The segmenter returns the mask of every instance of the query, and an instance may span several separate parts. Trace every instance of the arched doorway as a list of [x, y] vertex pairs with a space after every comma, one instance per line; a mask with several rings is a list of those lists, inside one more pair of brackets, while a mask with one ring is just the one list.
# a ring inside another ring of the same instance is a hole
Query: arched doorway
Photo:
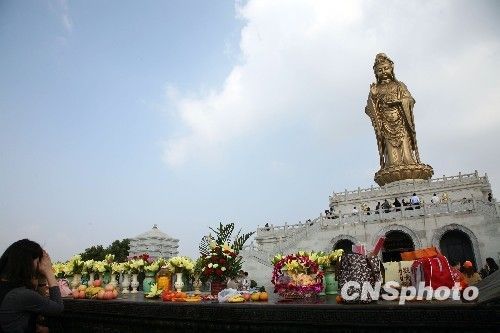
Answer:
[[335, 243], [333, 250], [341, 249], [345, 252], [343, 253], [352, 253], [352, 245], [354, 245], [354, 244], [351, 240], [347, 239], [342, 239]]
[[384, 245], [382, 251], [382, 262], [401, 261], [400, 253], [403, 252], [412, 251], [416, 248], [410, 235], [402, 231], [396, 230], [390, 230], [385, 235], [385, 240]]
[[439, 247], [442, 253], [447, 257], [450, 262], [458, 261], [462, 264], [467, 260], [472, 261], [475, 269], [477, 269], [477, 266], [471, 241], [468, 235], [463, 232], [459, 230], [449, 230], [443, 234], [440, 240], [440, 245]]

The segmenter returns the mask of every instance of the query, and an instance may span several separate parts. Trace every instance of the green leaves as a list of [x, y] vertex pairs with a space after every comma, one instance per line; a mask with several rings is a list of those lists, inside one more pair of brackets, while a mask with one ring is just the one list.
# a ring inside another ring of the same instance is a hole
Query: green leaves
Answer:
[[225, 243], [230, 244], [233, 249], [238, 252], [242, 249], [245, 243], [255, 232], [252, 232], [241, 235], [241, 229], [240, 229], [232, 242], [232, 235], [235, 226], [233, 222], [226, 225], [224, 225], [220, 222], [217, 229], [210, 227], [210, 229], [215, 235], [215, 239], [211, 236], [204, 236], [201, 241], [199, 247], [200, 254], [205, 255], [209, 255], [211, 250], [210, 246], [210, 242], [216, 241], [214, 243], [221, 245]]

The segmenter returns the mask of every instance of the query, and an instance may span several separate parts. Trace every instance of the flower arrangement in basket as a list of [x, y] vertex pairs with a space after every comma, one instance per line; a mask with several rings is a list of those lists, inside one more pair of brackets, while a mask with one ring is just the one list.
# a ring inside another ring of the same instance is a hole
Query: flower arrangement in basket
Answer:
[[238, 255], [240, 250], [242, 250], [246, 241], [252, 236], [253, 232], [242, 234], [240, 230], [233, 239], [232, 234], [234, 230], [234, 223], [230, 223], [226, 225], [220, 223], [217, 229], [210, 228], [215, 234], [215, 238], [210, 235], [203, 237], [199, 247], [201, 256], [198, 264], [201, 275], [200, 280], [204, 282], [208, 281], [225, 283], [229, 279], [236, 278], [239, 272], [242, 268], [242, 257]]
[[273, 260], [274, 268], [272, 278], [272, 282], [275, 286], [274, 292], [285, 298], [304, 298], [314, 296], [321, 292], [323, 285], [323, 272], [320, 270], [317, 262], [319, 257], [317, 253], [312, 252], [310, 253], [299, 251], [298, 253], [285, 256], [279, 255], [275, 256]]
[[237, 257], [236, 251], [226, 243], [219, 245], [214, 245], [209, 254], [204, 257], [204, 266], [201, 268], [202, 274], [201, 278], [203, 282], [209, 280], [220, 282], [225, 281], [229, 278], [235, 278], [238, 274], [239, 270], [242, 268], [241, 257]]

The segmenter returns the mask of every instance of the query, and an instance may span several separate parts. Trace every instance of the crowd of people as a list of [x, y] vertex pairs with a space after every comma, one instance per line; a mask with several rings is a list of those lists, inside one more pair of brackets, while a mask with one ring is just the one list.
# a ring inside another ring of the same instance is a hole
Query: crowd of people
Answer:
[[[396, 197], [392, 203], [386, 198], [382, 203], [379, 201], [373, 210], [368, 206], [362, 203], [360, 207], [354, 205], [350, 213], [353, 216], [361, 214], [367, 215], [384, 213], [388, 213], [392, 211], [410, 210], [419, 209], [422, 207], [423, 203], [417, 193], [413, 193], [410, 198], [402, 198], [401, 201]], [[448, 202], [448, 196], [445, 192], [440, 197], [434, 192], [429, 202], [435, 205]], [[334, 210], [333, 206], [329, 209], [324, 211], [326, 219], [333, 219], [338, 218], [338, 214]], [[492, 202], [493, 198], [491, 193], [488, 193], [487, 201]], [[463, 203], [471, 202], [472, 199], [462, 198]]]

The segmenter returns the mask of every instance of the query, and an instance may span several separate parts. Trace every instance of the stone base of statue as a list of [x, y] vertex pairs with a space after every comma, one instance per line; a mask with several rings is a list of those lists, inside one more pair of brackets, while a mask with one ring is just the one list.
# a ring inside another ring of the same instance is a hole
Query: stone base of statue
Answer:
[[434, 172], [432, 167], [428, 165], [424, 164], [412, 164], [408, 165], [390, 166], [377, 171], [374, 178], [375, 182], [381, 186], [390, 183], [397, 181], [411, 179], [411, 180], [415, 179], [426, 180], [431, 179]]

